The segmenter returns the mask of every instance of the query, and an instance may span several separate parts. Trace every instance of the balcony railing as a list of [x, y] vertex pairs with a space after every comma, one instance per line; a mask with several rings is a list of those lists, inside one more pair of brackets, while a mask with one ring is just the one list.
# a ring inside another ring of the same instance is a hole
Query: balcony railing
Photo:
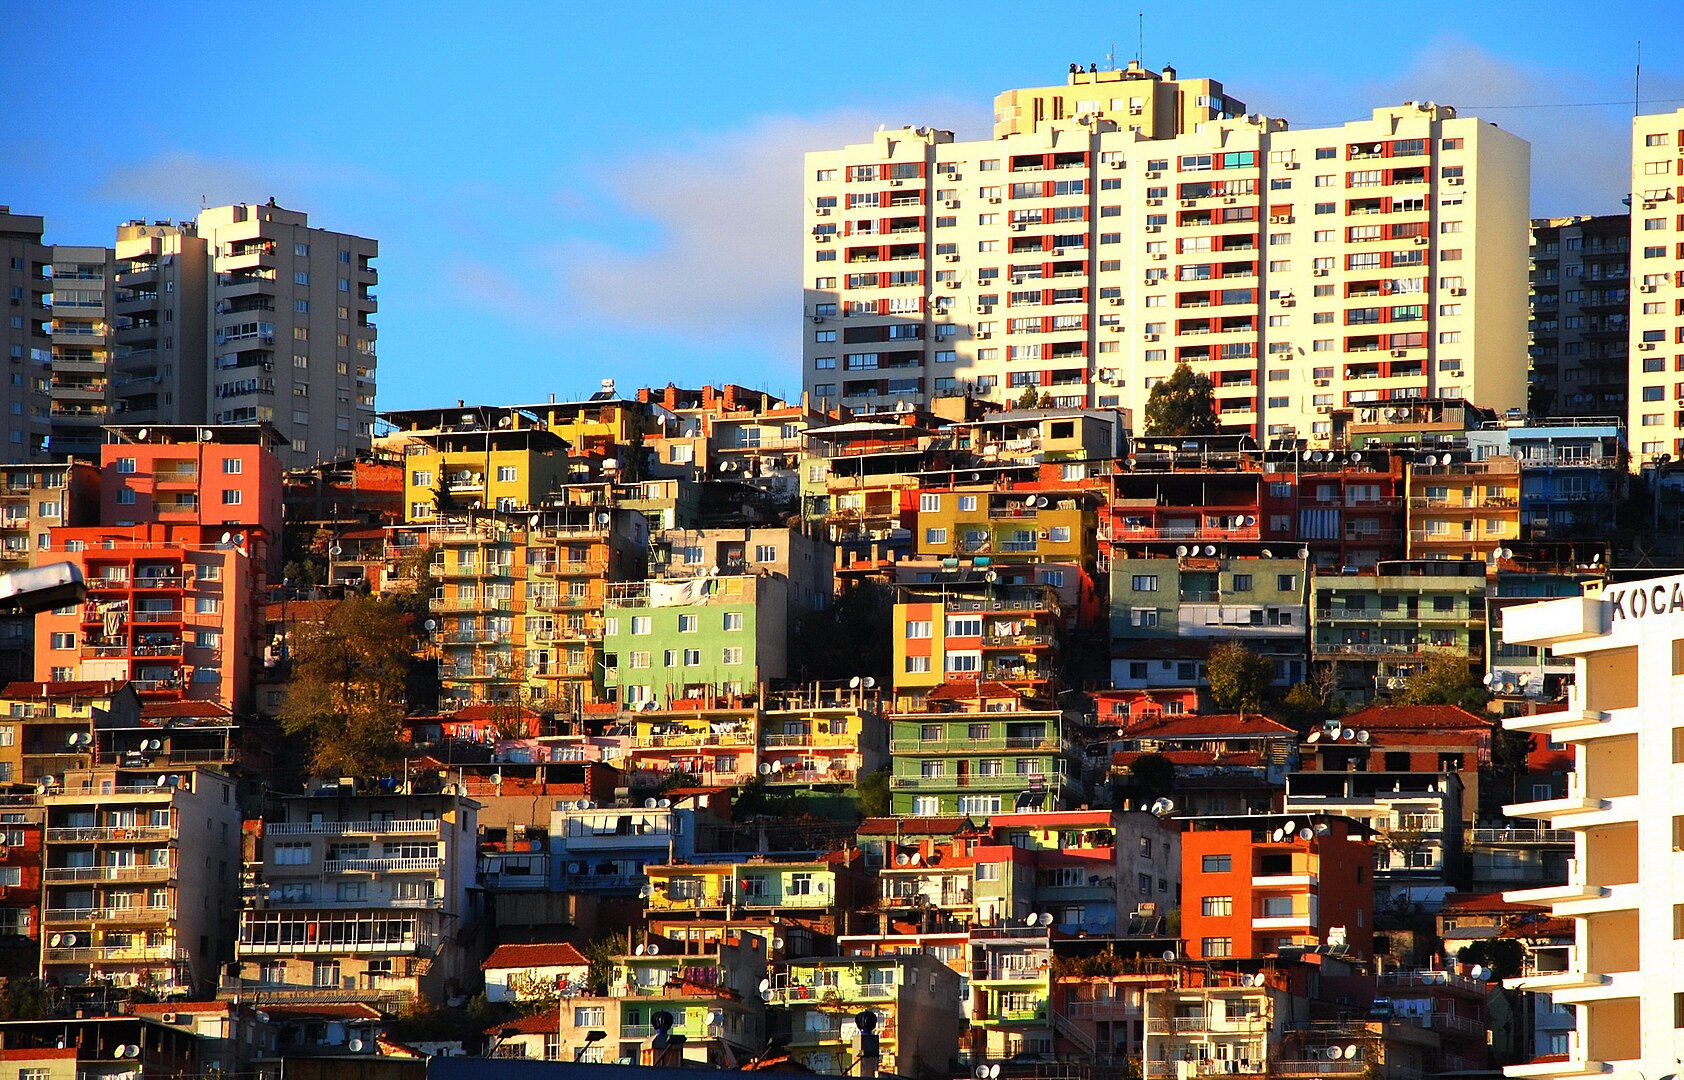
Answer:
[[392, 834], [419, 836], [439, 836], [440, 825], [437, 820], [425, 819], [387, 821], [305, 822], [282, 822], [265, 824], [264, 833], [276, 836], [336, 836], [350, 834], [367, 834], [371, 835]]
[[43, 876], [46, 884], [57, 884], [95, 882], [141, 882], [164, 881], [173, 877], [175, 873], [174, 867], [145, 864], [139, 865], [80, 867], [56, 867], [45, 869]]
[[170, 826], [139, 825], [134, 826], [84, 827], [71, 827], [49, 828], [45, 837], [49, 842], [62, 843], [88, 843], [114, 840], [154, 841], [169, 840], [175, 833]]
[[136, 922], [166, 920], [174, 917], [176, 908], [172, 905], [140, 905], [138, 906], [116, 907], [111, 906], [70, 908], [48, 908], [43, 911], [44, 921], [51, 923], [83, 923], [99, 921]]
[[329, 874], [354, 873], [416, 872], [440, 873], [443, 867], [443, 860], [439, 858], [360, 858], [354, 859], [327, 860], [324, 864], [324, 872]]

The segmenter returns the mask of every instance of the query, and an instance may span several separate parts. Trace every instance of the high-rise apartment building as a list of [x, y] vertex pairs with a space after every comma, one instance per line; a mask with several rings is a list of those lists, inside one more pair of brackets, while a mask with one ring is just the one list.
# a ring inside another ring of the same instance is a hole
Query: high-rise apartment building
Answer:
[[340, 458], [369, 447], [373, 432], [376, 359], [375, 295], [377, 243], [370, 239], [308, 226], [306, 213], [277, 207], [272, 200], [266, 204], [223, 206], [202, 211], [195, 226], [210, 251], [211, 285], [209, 419], [219, 424], [271, 421], [288, 439], [283, 463], [298, 467], [321, 459]]
[[51, 390], [51, 450], [55, 456], [96, 457], [103, 438], [100, 425], [110, 422], [112, 402], [111, 372], [115, 327], [110, 317], [113, 252], [103, 247], [56, 245], [52, 247], [52, 278], [50, 344], [52, 361]]
[[194, 223], [134, 220], [118, 226], [115, 253], [115, 290], [111, 302], [116, 326], [113, 361], [113, 409], [119, 421], [128, 424], [206, 422], [206, 402], [210, 389], [206, 363], [209, 273], [205, 240], [197, 236]]
[[1552, 905], [1551, 915], [1571, 923], [1572, 945], [1535, 949], [1521, 976], [1505, 983], [1510, 988], [1546, 993], [1554, 1006], [1570, 1006], [1576, 1027], [1559, 1053], [1504, 1070], [1508, 1076], [1543, 1080], [1596, 1073], [1662, 1076], [1676, 1072], [1684, 1023], [1684, 986], [1678, 975], [1679, 940], [1684, 938], [1684, 730], [1675, 699], [1684, 658], [1684, 577], [1672, 576], [1606, 586], [1599, 593], [1507, 608], [1502, 619], [1504, 639], [1508, 644], [1547, 647], [1557, 656], [1574, 658], [1576, 677], [1563, 710], [1505, 719], [1507, 728], [1570, 747], [1573, 765], [1564, 794], [1506, 807], [1507, 814], [1571, 833], [1574, 847], [1565, 884], [1507, 893], [1508, 900]]
[[1187, 83], [1133, 66], [1119, 71], [1071, 73], [1069, 87], [1012, 91], [998, 97], [996, 139], [959, 143], [949, 131], [921, 128], [879, 132], [868, 142], [807, 155], [804, 386], [818, 405], [912, 402], [967, 393], [998, 400], [1047, 397], [1058, 407], [1124, 406], [1141, 415], [1149, 389], [1184, 362], [1213, 379], [1221, 423], [1231, 431], [1326, 440], [1333, 410], [1428, 398], [1466, 398], [1501, 410], [1525, 405], [1526, 243], [1529, 149], [1523, 140], [1432, 102], [1377, 108], [1370, 119], [1294, 132], [1283, 120], [1247, 115], [1212, 82]]
[[0, 463], [20, 463], [43, 459], [50, 430], [51, 345], [48, 333], [51, 250], [42, 244], [43, 220], [40, 216], [13, 214], [8, 206], [0, 206], [0, 286], [6, 293], [5, 317], [0, 322], [0, 352], [4, 352], [5, 374], [0, 379], [0, 413], [4, 418], [0, 440]]
[[1664, 454], [1674, 459], [1684, 457], [1684, 380], [1684, 343], [1684, 248], [1684, 111], [1683, 107], [1672, 113], [1634, 117], [1631, 160], [1630, 279], [1637, 289], [1631, 297], [1628, 429], [1635, 461], [1649, 463]]
[[1629, 214], [1533, 219], [1531, 230], [1531, 406], [1534, 413], [1559, 416], [1621, 416], [1625, 415], [1628, 359], [1627, 339], [1630, 302], [1630, 255]]

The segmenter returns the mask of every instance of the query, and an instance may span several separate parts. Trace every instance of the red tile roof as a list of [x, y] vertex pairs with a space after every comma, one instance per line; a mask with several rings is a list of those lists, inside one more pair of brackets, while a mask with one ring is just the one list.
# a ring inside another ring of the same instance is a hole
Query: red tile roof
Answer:
[[342, 601], [336, 600], [289, 600], [282, 602], [270, 602], [263, 605], [263, 618], [266, 623], [292, 622], [313, 623], [325, 621], [328, 615]]
[[139, 1016], [151, 1016], [166, 1013], [178, 1013], [189, 1012], [193, 1013], [222, 1014], [227, 1013], [231, 1006], [230, 1002], [211, 1001], [207, 1002], [142, 1003], [132, 1003], [129, 1008], [130, 1013]]
[[1340, 719], [1343, 726], [1361, 729], [1392, 729], [1471, 730], [1489, 731], [1494, 725], [1494, 720], [1481, 717], [1460, 707], [1448, 705], [1374, 705]]
[[1022, 697], [1019, 691], [1002, 682], [987, 680], [959, 681], [946, 682], [932, 690], [927, 696], [927, 700], [966, 700], [979, 698], [1002, 699], [1018, 699]]
[[323, 1003], [317, 1004], [299, 1003], [264, 1005], [263, 1010], [272, 1016], [376, 1021], [384, 1018], [380, 1011], [365, 1003]]
[[[1225, 766], [1255, 768], [1265, 764], [1262, 755], [1256, 751], [1225, 752], [1219, 755], [1207, 750], [1169, 750], [1154, 753], [1179, 766]], [[1113, 766], [1127, 766], [1142, 757], [1153, 756], [1154, 752], [1136, 751], [1118, 751], [1112, 755]]]
[[587, 966], [590, 962], [575, 946], [564, 942], [557, 943], [511, 944], [499, 945], [481, 965], [482, 970], [506, 968], [522, 968], [576, 966]]
[[518, 1017], [492, 1026], [486, 1029], [484, 1033], [490, 1035], [499, 1035], [504, 1033], [521, 1034], [552, 1034], [557, 1032], [560, 1019], [559, 1009], [551, 1008], [530, 1015]]
[[886, 817], [866, 819], [857, 830], [858, 835], [947, 835], [976, 830], [969, 818], [964, 816], [946, 816], [942, 817], [908, 818]]
[[1456, 894], [1446, 897], [1442, 905], [1442, 911], [1449, 913], [1519, 913], [1540, 912], [1546, 910], [1542, 905], [1506, 900], [1502, 893], [1483, 893], [1479, 894]]
[[8, 699], [36, 699], [109, 696], [126, 684], [126, 680], [116, 681], [77, 681], [37, 682], [21, 681], [8, 684], [0, 692], [0, 697]]
[[1543, 918], [1532, 920], [1515, 922], [1503, 928], [1498, 937], [1509, 938], [1556, 938], [1560, 937], [1573, 938], [1576, 933], [1576, 928], [1573, 920], [1569, 918]]
[[1199, 738], [1213, 736], [1289, 736], [1294, 734], [1292, 729], [1260, 714], [1214, 714], [1186, 715], [1156, 715], [1124, 726], [1119, 735], [1123, 738]]
[[148, 720], [165, 719], [201, 718], [223, 720], [232, 720], [232, 711], [216, 702], [204, 701], [176, 701], [172, 702], [156, 702], [143, 705], [141, 717]]

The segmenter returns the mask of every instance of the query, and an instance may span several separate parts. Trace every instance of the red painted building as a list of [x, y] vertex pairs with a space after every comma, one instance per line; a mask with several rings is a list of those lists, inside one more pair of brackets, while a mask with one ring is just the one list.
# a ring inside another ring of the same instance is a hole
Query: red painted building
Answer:
[[1249, 960], [1275, 956], [1317, 956], [1343, 942], [1344, 951], [1354, 958], [1372, 957], [1374, 844], [1354, 821], [1336, 816], [1273, 815], [1191, 818], [1181, 840], [1183, 902], [1181, 928], [1188, 957], [1199, 960]]

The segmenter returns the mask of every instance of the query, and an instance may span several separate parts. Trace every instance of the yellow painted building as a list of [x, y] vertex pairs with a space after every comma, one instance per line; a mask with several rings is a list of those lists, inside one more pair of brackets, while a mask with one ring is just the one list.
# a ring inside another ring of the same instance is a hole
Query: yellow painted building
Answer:
[[1001, 491], [990, 485], [918, 493], [916, 541], [918, 554], [930, 557], [988, 557], [1003, 562], [1067, 562], [1091, 565], [1095, 557], [1095, 542], [1097, 493], [1069, 490], [1041, 492], [1017, 490]]
[[1427, 455], [1438, 459], [1436, 464], [1425, 464], [1425, 459], [1410, 466], [1408, 481], [1408, 555], [1409, 559], [1468, 558], [1494, 560], [1496, 551], [1507, 550], [1521, 539], [1521, 462], [1510, 456], [1494, 456], [1478, 461], [1451, 460], [1451, 453]]
[[464, 405], [455, 409], [431, 409], [383, 414], [396, 429], [390, 439], [404, 454], [406, 522], [432, 521], [444, 513], [476, 509], [516, 511], [536, 506], [568, 475], [568, 442], [524, 409]]

